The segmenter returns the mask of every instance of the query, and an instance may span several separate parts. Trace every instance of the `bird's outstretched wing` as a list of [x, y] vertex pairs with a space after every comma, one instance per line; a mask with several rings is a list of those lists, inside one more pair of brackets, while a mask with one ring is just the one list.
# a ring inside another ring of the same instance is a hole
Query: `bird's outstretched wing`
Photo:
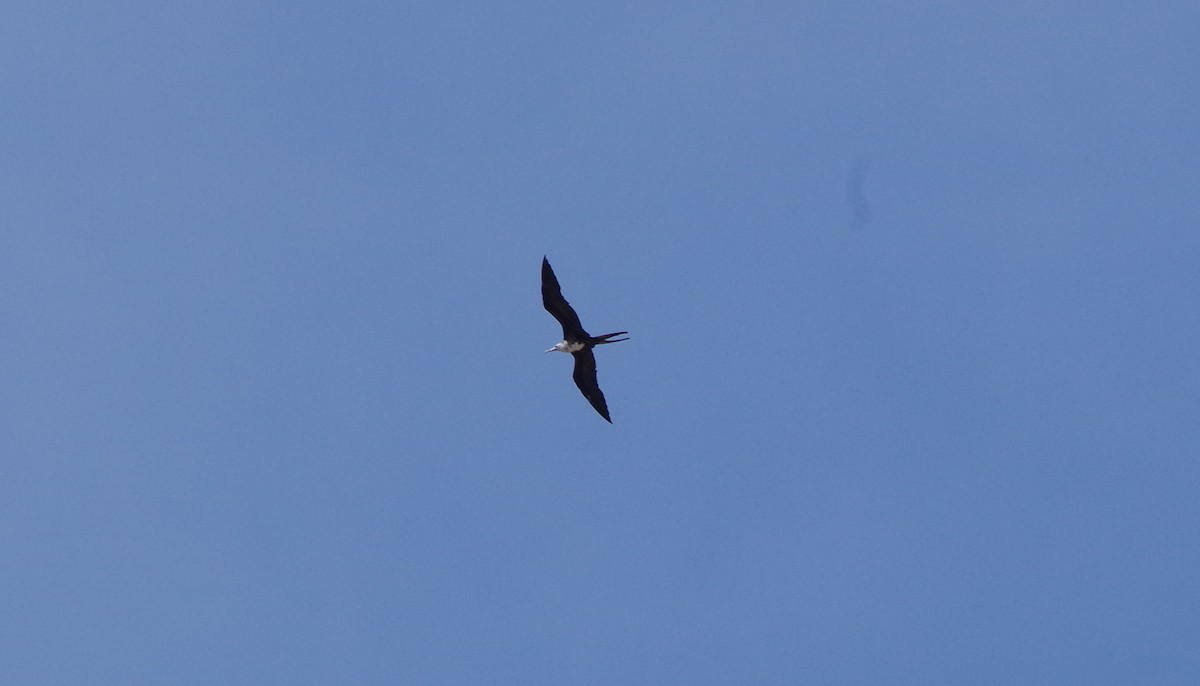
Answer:
[[579, 317], [561, 293], [561, 287], [548, 261], [544, 256], [542, 267], [542, 294], [544, 307], [562, 326], [565, 340], [583, 341], [590, 338], [582, 326]]
[[604, 396], [598, 385], [595, 358], [591, 348], [586, 348], [572, 354], [575, 360], [574, 365], [573, 379], [584, 396], [598, 413], [611, 424], [611, 420]]

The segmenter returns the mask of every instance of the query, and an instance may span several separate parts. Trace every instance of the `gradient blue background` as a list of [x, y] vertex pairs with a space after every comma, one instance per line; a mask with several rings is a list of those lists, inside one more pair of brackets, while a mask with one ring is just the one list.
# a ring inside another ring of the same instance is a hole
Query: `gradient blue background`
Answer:
[[[0, 13], [0, 682], [7, 684], [1200, 684], [1200, 10], [1195, 3], [525, 2], [291, 2], [61, 3], [10, 1]], [[590, 330], [631, 330], [633, 341], [599, 351], [599, 372], [616, 424], [602, 422], [570, 383], [570, 358], [542, 353], [561, 333], [540, 302], [538, 272], [545, 253]]]

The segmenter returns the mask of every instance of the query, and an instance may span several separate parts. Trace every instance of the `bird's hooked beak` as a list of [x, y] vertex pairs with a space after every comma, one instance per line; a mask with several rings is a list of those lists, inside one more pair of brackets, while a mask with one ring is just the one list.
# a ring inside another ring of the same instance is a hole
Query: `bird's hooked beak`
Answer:
[[557, 350], [557, 348], [552, 348], [545, 351], [544, 352], [546, 353], [553, 352]]

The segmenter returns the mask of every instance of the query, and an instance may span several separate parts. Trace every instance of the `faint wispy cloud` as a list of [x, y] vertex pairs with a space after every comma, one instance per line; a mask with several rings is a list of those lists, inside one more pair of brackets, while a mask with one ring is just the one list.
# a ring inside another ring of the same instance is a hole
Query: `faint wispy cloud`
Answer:
[[869, 166], [869, 161], [865, 155], [860, 155], [855, 160], [846, 178], [846, 197], [852, 213], [852, 227], [861, 229], [867, 227], [873, 219], [873, 212], [865, 194], [865, 181]]

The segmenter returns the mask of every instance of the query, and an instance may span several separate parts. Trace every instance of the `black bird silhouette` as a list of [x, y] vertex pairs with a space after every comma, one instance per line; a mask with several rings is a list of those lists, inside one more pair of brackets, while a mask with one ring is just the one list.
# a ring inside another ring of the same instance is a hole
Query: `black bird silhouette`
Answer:
[[563, 352], [572, 354], [574, 358], [573, 380], [584, 396], [598, 413], [608, 422], [612, 423], [604, 396], [598, 385], [595, 358], [592, 350], [595, 346], [629, 340], [628, 337], [617, 339], [613, 337], [629, 333], [622, 331], [593, 337], [584, 330], [577, 314], [562, 294], [560, 285], [548, 261], [544, 255], [541, 272], [543, 304], [546, 310], [562, 325], [564, 340], [545, 352]]

